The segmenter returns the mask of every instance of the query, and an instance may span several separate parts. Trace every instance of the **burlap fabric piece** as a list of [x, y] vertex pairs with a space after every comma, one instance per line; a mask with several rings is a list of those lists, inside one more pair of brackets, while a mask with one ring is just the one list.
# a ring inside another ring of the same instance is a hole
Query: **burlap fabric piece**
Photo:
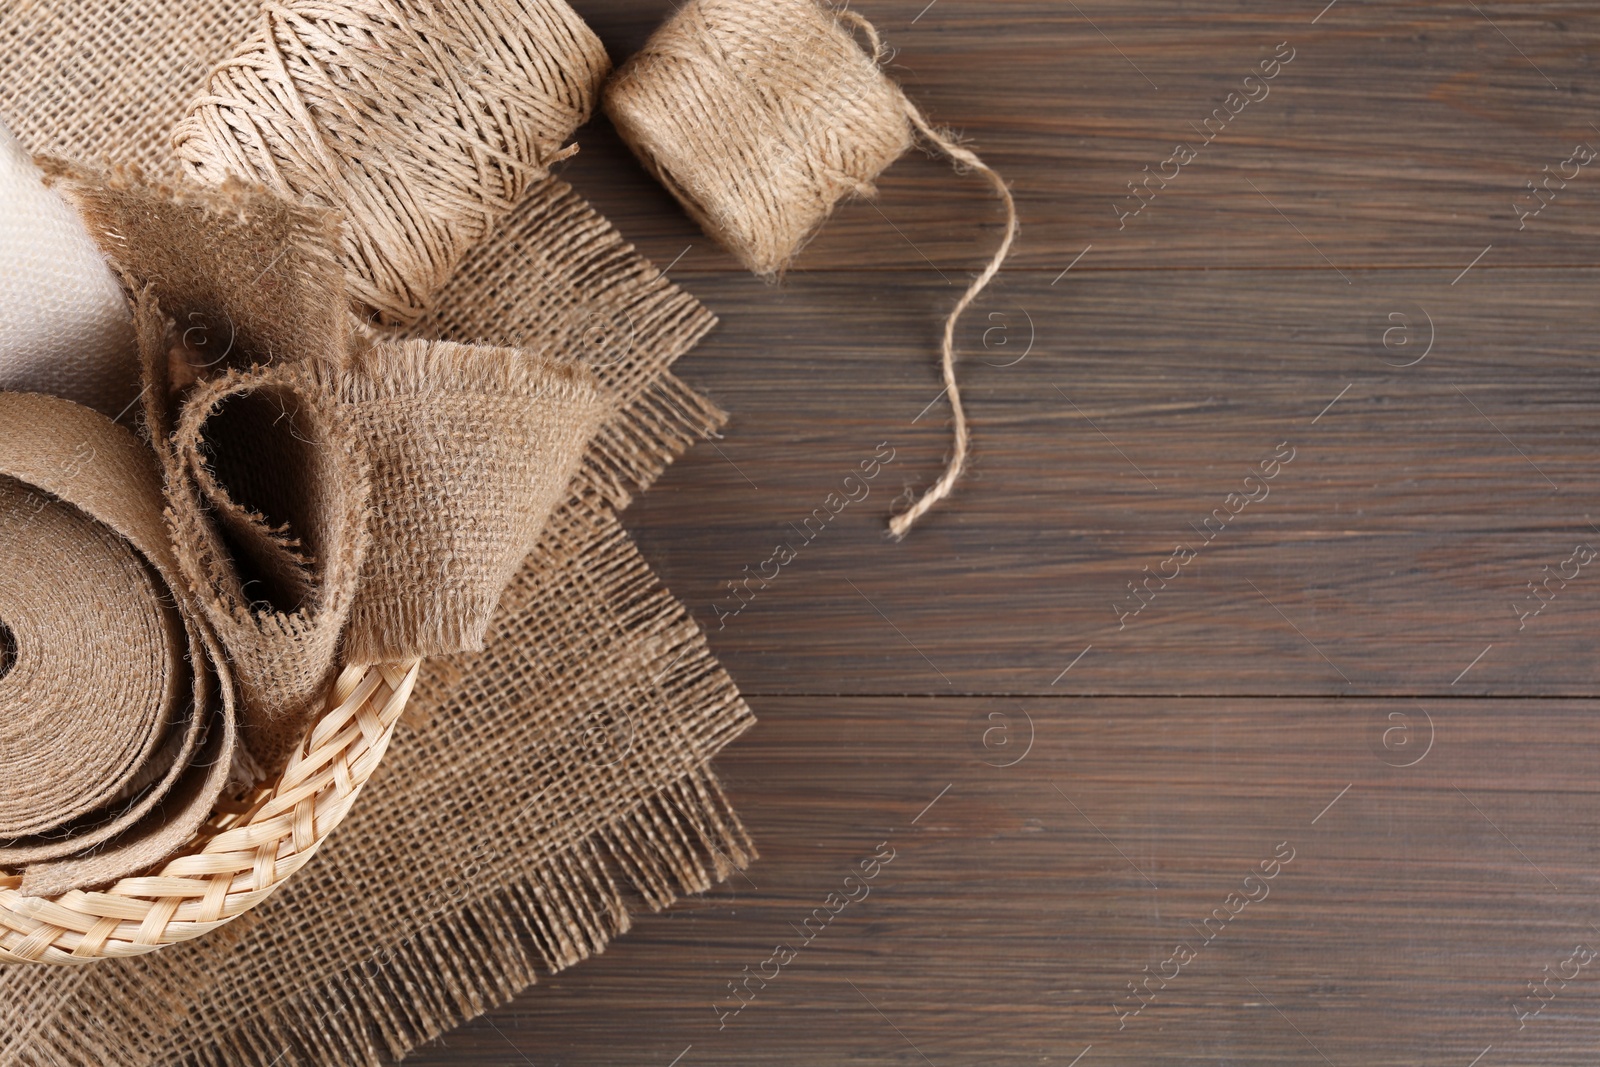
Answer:
[[[148, 290], [165, 314], [173, 319], [184, 359], [175, 361], [162, 382], [169, 391], [184, 388], [202, 374], [258, 365], [309, 362], [342, 363], [351, 324], [345, 306], [344, 274], [333, 255], [341, 225], [332, 213], [292, 203], [233, 178], [213, 187], [146, 179], [136, 166], [103, 171], [82, 163], [44, 159], [46, 179], [77, 212], [130, 293]], [[164, 410], [166, 397], [155, 397], [158, 409]]]
[[51, 895], [105, 883], [137, 872], [184, 843], [212, 810], [226, 782], [234, 744], [232, 687], [215, 685], [212, 670], [223, 670], [209, 635], [199, 624], [186, 625], [178, 611], [184, 588], [161, 518], [163, 502], [155, 460], [133, 434], [98, 413], [59, 398], [0, 392], [0, 625], [4, 627], [4, 672], [0, 676], [0, 717], [8, 727], [0, 743], [0, 772], [11, 787], [0, 818], [0, 863], [23, 870], [22, 891], [28, 895]]
[[547, 516], [563, 499], [587, 445], [602, 421], [606, 403], [587, 368], [505, 348], [417, 340], [380, 343], [359, 355], [333, 385], [373, 465], [375, 500], [410, 502], [410, 506], [375, 509], [374, 540], [386, 550], [369, 553], [345, 642], [346, 659], [356, 663], [378, 663], [480, 649], [498, 598], [537, 542]]
[[[561, 182], [538, 186], [493, 240], [470, 255], [416, 334], [575, 354], [593, 367], [618, 407], [591, 445], [567, 503], [551, 520], [535, 554], [504, 596], [485, 651], [433, 664], [379, 779], [315, 863], [276, 897], [224, 933], [148, 957], [67, 972], [37, 969], [0, 970], [0, 1064], [381, 1063], [515, 994], [544, 966], [563, 967], [597, 950], [627, 926], [630, 905], [662, 906], [680, 892], [701, 890], [752, 854], [708, 761], [753, 720], [687, 612], [662, 587], [619, 526], [614, 513], [694, 440], [721, 423], [723, 415], [665, 371], [712, 326], [710, 314], [662, 278]], [[0, 10], [0, 41], [10, 77], [0, 85], [0, 111], [32, 150], [82, 158], [102, 149], [160, 171], [167, 131], [205, 73], [197, 58], [220, 55], [249, 28], [252, 4], [215, 0], [158, 18], [135, 34], [97, 8]], [[114, 141], [107, 121], [125, 120]]]
[[562, 497], [607, 404], [586, 367], [508, 348], [379, 339], [352, 328], [343, 304], [343, 274], [332, 257], [339, 228], [325, 212], [298, 207], [229, 176], [217, 189], [170, 188], [127, 173], [98, 173], [78, 165], [54, 162], [51, 181], [79, 211], [136, 297], [136, 322], [144, 368], [146, 421], [165, 468], [178, 557], [203, 608], [233, 659], [246, 710], [247, 745], [264, 769], [280, 767], [317, 712], [340, 648], [349, 663], [381, 663], [480, 648], [498, 596], [535, 543], [545, 518]]

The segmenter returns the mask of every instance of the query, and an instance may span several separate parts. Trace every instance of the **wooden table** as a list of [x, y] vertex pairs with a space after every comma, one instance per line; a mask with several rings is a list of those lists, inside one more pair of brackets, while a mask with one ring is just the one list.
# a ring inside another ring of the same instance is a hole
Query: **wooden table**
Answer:
[[[960, 329], [961, 378], [974, 424], [976, 461], [957, 493], [901, 545], [882, 536], [896, 495], [931, 484], [950, 440], [935, 358], [941, 318], [995, 241], [1002, 215], [980, 181], [914, 153], [885, 175], [877, 201], [847, 204], [776, 288], [742, 273], [641, 173], [603, 120], [587, 130], [567, 177], [723, 320], [678, 371], [734, 415], [724, 439], [699, 445], [625, 516], [647, 556], [697, 615], [761, 720], [718, 763], [763, 858], [712, 892], [638, 921], [612, 948], [417, 1053], [416, 1065], [1109, 1064], [1555, 1065], [1600, 1062], [1600, 730], [1594, 634], [1600, 618], [1600, 386], [1595, 377], [1600, 164], [1575, 162], [1600, 144], [1600, 10], [1585, 2], [1295, 0], [859, 0], [898, 53], [893, 71], [930, 115], [961, 130], [1016, 189], [1024, 225], [1016, 256]], [[632, 52], [671, 7], [665, 0], [576, 0], [617, 57]], [[885, 442], [871, 490], [803, 539], [803, 521]], [[787, 539], [798, 555], [734, 616], [730, 588]], [[1267, 94], [1232, 114], [1227, 98], [1277, 55]], [[1163, 169], [1181, 141], [1195, 157], [1138, 199], [1128, 185]]]

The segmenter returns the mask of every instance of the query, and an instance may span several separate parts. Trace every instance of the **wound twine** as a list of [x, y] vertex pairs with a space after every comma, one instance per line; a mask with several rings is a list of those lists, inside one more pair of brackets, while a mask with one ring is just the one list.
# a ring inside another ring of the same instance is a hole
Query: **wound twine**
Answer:
[[0, 693], [0, 865], [24, 868], [23, 894], [50, 895], [109, 882], [147, 867], [188, 840], [213, 808], [227, 780], [234, 745], [233, 694], [205, 627], [182, 615], [183, 588], [162, 521], [162, 492], [153, 455], [133, 434], [86, 407], [40, 394], [0, 393], [0, 611], [8, 657]]
[[232, 173], [289, 197], [344, 212], [347, 224], [342, 247], [352, 297], [389, 324], [414, 322], [465, 251], [482, 240], [550, 166], [576, 149], [561, 146], [589, 116], [610, 63], [600, 41], [562, 0], [267, 0], [254, 35], [210, 74], [207, 90], [172, 134], [176, 156], [194, 179], [216, 186]]
[[[942, 342], [942, 374], [954, 417], [953, 450], [942, 477], [912, 507], [890, 519], [890, 533], [898, 540], [937, 502], [949, 495], [966, 464], [971, 437], [955, 374], [955, 324], [995, 276], [1010, 251], [1018, 227], [1014, 199], [1002, 178], [948, 134], [933, 127], [880, 67], [888, 54], [873, 26], [861, 16], [811, 0], [690, 0], [610, 79], [603, 102], [607, 114], [646, 168], [664, 184], [704, 229], [758, 276], [780, 275], [845, 196], [875, 196], [874, 180], [918, 138], [958, 168], [982, 173], [1004, 204], [1008, 221], [998, 249], [946, 319]], [[854, 31], [866, 37], [871, 52], [859, 46]]]

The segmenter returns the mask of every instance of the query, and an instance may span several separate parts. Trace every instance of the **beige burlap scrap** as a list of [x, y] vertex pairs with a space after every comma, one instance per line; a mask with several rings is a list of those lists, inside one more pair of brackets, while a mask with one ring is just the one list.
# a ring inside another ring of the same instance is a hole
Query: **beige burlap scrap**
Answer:
[[213, 685], [214, 649], [202, 627], [184, 624], [179, 568], [163, 531], [161, 485], [153, 456], [133, 434], [95, 412], [59, 398], [0, 392], [0, 663], [0, 782], [0, 866], [23, 869], [23, 893], [44, 896], [101, 884], [146, 868], [188, 839], [213, 808], [226, 780], [234, 738], [232, 689]]
[[233, 178], [213, 188], [148, 181], [135, 169], [94, 170], [57, 159], [42, 160], [48, 180], [80, 214], [89, 231], [132, 293], [148, 288], [174, 323], [184, 359], [175, 362], [170, 387], [180, 390], [201, 375], [262, 364], [320, 361], [338, 364], [345, 358], [350, 327], [344, 297], [344, 272], [333, 255], [341, 228], [335, 214], [294, 203]]
[[606, 402], [587, 368], [512, 349], [413, 340], [377, 343], [358, 356], [334, 384], [341, 405], [372, 464], [374, 510], [372, 539], [344, 642], [347, 662], [376, 663], [482, 649], [485, 629], [501, 594], [535, 544], [549, 514], [563, 498], [586, 448], [606, 411]]

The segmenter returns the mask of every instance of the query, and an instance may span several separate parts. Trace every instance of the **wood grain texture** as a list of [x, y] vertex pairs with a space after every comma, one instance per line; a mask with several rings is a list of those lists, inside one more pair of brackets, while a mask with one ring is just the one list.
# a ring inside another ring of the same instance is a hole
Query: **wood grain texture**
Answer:
[[[644, 545], [713, 635], [718, 652], [748, 692], [949, 693], [1595, 693], [1591, 635], [1600, 619], [1600, 587], [1582, 567], [1564, 589], [1552, 581], [1543, 612], [1524, 621], [1513, 608], [1581, 543], [1600, 542], [1592, 446], [1600, 429], [1600, 392], [1588, 367], [1600, 312], [1571, 296], [1594, 285], [1591, 273], [1483, 270], [1450, 287], [1448, 275], [1397, 271], [1347, 287], [1330, 272], [1091, 272], [1052, 289], [1046, 275], [1010, 274], [964, 330], [964, 381], [976, 439], [974, 469], [958, 493], [900, 546], [882, 540], [883, 519], [904, 482], [923, 487], [938, 473], [948, 434], [943, 403], [912, 423], [941, 390], [929, 351], [951, 292], [934, 276], [802, 277], [757, 301], [742, 279], [706, 281], [697, 288], [725, 321], [685, 371], [736, 416], [727, 440], [691, 455], [630, 517]], [[806, 542], [804, 521], [881, 440], [897, 450], [867, 496]], [[729, 591], [785, 540], [801, 554], [768, 583]], [[1294, 458], [1270, 481], [1244, 480], [1283, 445]], [[1414, 368], [1388, 367], [1424, 350], [1432, 317], [1435, 350]], [[1406, 316], [1413, 342], [1400, 347], [1400, 328], [1389, 314]], [[1180, 544], [1196, 555], [1182, 567], [1167, 562]], [[1089, 644], [1096, 646], [1065, 679], [1057, 675]], [[1496, 646], [1464, 679], [1456, 676], [1490, 643]]]
[[[1016, 258], [963, 324], [958, 343], [977, 459], [954, 496], [898, 546], [882, 536], [891, 505], [936, 478], [949, 440], [935, 357], [942, 316], [988, 252], [1000, 215], [979, 184], [914, 154], [886, 174], [877, 203], [847, 204], [776, 288], [739, 272], [638, 169], [601, 121], [565, 175], [723, 319], [677, 371], [734, 414], [725, 436], [696, 447], [625, 515], [648, 558], [696, 614], [761, 720], [718, 764], [764, 858], [711, 893], [639, 922], [602, 956], [548, 981], [413, 1056], [413, 1064], [1041, 1064], [1590, 1065], [1600, 1029], [1600, 791], [1596, 628], [1600, 621], [1600, 383], [1595, 374], [1600, 174], [1587, 166], [1524, 225], [1515, 198], [1581, 142], [1600, 148], [1600, 11], [1579, 3], [1198, 0], [1138, 5], [1101, 0], [862, 0], [857, 6], [899, 49], [894, 70], [933, 118], [959, 127], [1016, 188], [1025, 228]], [[1286, 40], [1296, 58], [1120, 230], [1112, 204]], [[620, 59], [671, 9], [665, 0], [585, 0], [577, 5]], [[785, 542], [796, 557], [735, 592]]]
[[[856, 5], [899, 51], [891, 70], [932, 120], [959, 130], [1013, 185], [1025, 226], [1011, 267], [1060, 271], [1089, 243], [1083, 267], [1145, 269], [1155, 266], [1214, 268], [1427, 266], [1460, 270], [1491, 242], [1490, 263], [1509, 266], [1594, 265], [1600, 225], [1600, 182], [1587, 166], [1521, 231], [1516, 198], [1586, 140], [1599, 148], [1600, 22], [1584, 2], [1368, 3], [1340, 0], [1313, 24], [1326, 1], [1214, 0], [1133, 4], [1117, 0], [940, 0], [914, 21], [922, 2], [865, 0]], [[913, 152], [884, 174], [877, 202], [847, 204], [801, 258], [798, 270], [924, 267], [924, 257], [947, 271], [976, 270], [1004, 217], [980, 178], [955, 176], [947, 165]], [[620, 228], [662, 263], [694, 244], [675, 272], [734, 268], [638, 170], [603, 120], [579, 133], [584, 151], [566, 172]], [[617, 58], [636, 48], [670, 6], [660, 0], [580, 4]], [[1114, 204], [1131, 211], [1128, 185], [1161, 168], [1180, 142], [1198, 152], [1136, 218], [1120, 223]], [[1295, 57], [1228, 122], [1205, 122], [1284, 41]]]

